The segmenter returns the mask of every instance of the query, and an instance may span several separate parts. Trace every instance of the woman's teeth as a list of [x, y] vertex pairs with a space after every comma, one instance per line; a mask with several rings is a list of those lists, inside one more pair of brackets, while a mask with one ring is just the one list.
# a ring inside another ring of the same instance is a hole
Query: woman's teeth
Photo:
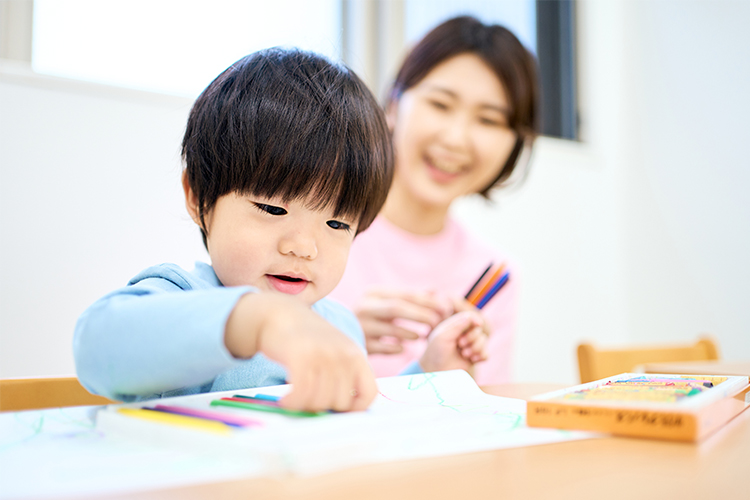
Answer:
[[455, 174], [459, 173], [462, 169], [460, 164], [447, 163], [433, 160], [429, 163], [436, 169], [449, 174]]

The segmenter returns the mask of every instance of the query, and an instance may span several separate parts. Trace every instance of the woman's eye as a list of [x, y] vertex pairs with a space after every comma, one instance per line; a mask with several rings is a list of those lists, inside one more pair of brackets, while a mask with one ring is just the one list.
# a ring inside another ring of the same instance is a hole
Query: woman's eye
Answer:
[[446, 110], [448, 109], [448, 105], [442, 102], [433, 100], [428, 102], [435, 108], [439, 110]]
[[350, 226], [348, 224], [338, 221], [334, 220], [330, 220], [326, 222], [328, 226], [334, 229], [341, 230], [346, 230], [346, 231], [350, 230]]
[[272, 215], [279, 216], [287, 214], [287, 211], [283, 208], [275, 206], [264, 204], [259, 203], [255, 203], [255, 206], [260, 210], [264, 212], [268, 213]]
[[494, 126], [500, 127], [501, 126], [506, 126], [505, 122], [501, 120], [493, 118], [481, 117], [479, 122], [485, 125]]

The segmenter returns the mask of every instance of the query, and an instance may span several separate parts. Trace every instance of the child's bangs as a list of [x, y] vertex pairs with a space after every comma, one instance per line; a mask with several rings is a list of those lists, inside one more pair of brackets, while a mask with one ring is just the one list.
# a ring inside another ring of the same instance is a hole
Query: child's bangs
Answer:
[[279, 197], [284, 201], [303, 200], [308, 208], [315, 210], [332, 210], [334, 217], [345, 217], [357, 220], [366, 209], [367, 203], [366, 186], [371, 184], [366, 171], [360, 172], [347, 166], [343, 154], [336, 158], [329, 149], [316, 161], [298, 158], [297, 161], [265, 165], [257, 170], [256, 179], [248, 179], [250, 185], [246, 186], [243, 192], [268, 197]]
[[317, 56], [303, 52], [271, 49], [244, 58], [221, 74], [201, 95], [192, 109], [183, 145], [190, 184], [198, 195], [201, 214], [211, 209], [219, 197], [230, 192], [305, 201], [312, 209], [332, 208], [333, 216], [356, 220], [360, 232], [368, 227], [384, 202], [393, 175], [393, 160], [390, 139], [383, 114], [365, 86], [354, 74]]

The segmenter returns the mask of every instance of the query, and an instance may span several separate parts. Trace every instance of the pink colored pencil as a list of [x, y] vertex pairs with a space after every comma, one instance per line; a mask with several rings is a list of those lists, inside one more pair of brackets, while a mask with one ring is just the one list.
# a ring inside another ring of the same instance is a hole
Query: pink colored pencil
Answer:
[[264, 425], [261, 421], [221, 412], [206, 410], [200, 410], [191, 408], [157, 404], [154, 408], [154, 410], [183, 415], [223, 422], [228, 425], [240, 426], [244, 427], [251, 426]]

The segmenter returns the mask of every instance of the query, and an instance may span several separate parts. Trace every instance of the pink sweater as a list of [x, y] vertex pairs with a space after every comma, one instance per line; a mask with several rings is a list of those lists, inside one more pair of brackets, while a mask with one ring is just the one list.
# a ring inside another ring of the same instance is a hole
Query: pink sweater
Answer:
[[[489, 360], [476, 365], [475, 378], [480, 386], [510, 382], [512, 345], [518, 314], [518, 274], [515, 266], [502, 255], [470, 234], [454, 220], [448, 219], [445, 228], [437, 235], [419, 236], [402, 230], [379, 216], [367, 230], [355, 238], [343, 278], [330, 297], [351, 308], [359, 301], [369, 287], [376, 285], [408, 290], [421, 291], [434, 290], [454, 297], [464, 295], [490, 262], [506, 262], [510, 271], [510, 280], [503, 288], [482, 310], [491, 327], [492, 333], [488, 344]], [[375, 354], [368, 356], [377, 377], [397, 375], [410, 361], [418, 360], [427, 344], [422, 336], [419, 340], [404, 342], [404, 352], [394, 355]]]

